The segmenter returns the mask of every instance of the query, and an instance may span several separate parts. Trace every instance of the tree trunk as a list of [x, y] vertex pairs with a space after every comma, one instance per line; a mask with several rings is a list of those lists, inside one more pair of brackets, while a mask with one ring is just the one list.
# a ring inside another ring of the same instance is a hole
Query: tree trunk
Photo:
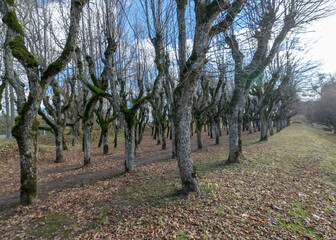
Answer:
[[134, 169], [135, 150], [135, 138], [134, 140], [135, 132], [135, 126], [127, 126], [127, 124], [125, 124], [125, 172], [132, 172]]
[[196, 125], [197, 140], [198, 148], [198, 149], [202, 149], [203, 148], [202, 139], [202, 126], [201, 121], [196, 119], [195, 121]]
[[[179, 91], [175, 91], [174, 97], [175, 103], [175, 108], [174, 121], [176, 128], [175, 127], [176, 145], [176, 150], [179, 169], [180, 176], [182, 184], [182, 191], [185, 193], [191, 192], [195, 192], [200, 193], [199, 185], [196, 176], [196, 171], [190, 153], [190, 135], [191, 111], [192, 101], [191, 96], [193, 95], [192, 92], [188, 92], [187, 94], [179, 88]], [[190, 91], [194, 90], [190, 88], [186, 88]]]
[[171, 119], [171, 132], [172, 148], [172, 158], [176, 158], [176, 147], [175, 134], [175, 130], [174, 119]]
[[252, 131], [251, 120], [252, 119], [248, 118], [248, 126], [249, 134], [252, 134]]
[[114, 128], [114, 148], [118, 147], [117, 146], [118, 132], [118, 127], [116, 122], [115, 120], [113, 124]]
[[[32, 204], [37, 196], [37, 169], [38, 147], [37, 136], [38, 138], [38, 129], [39, 123], [36, 119], [37, 113], [37, 108], [35, 113], [32, 111], [22, 116], [17, 120], [15, 125], [12, 131], [13, 136], [15, 137], [18, 145], [20, 158], [21, 179], [20, 196], [20, 203], [23, 205], [27, 205]], [[28, 114], [31, 117], [27, 117]]]
[[162, 144], [162, 148], [163, 150], [166, 149], [166, 143], [165, 132], [165, 128], [163, 124], [161, 126], [161, 132]]
[[210, 138], [213, 139], [213, 125], [211, 121], [210, 126]]
[[277, 132], [280, 132], [281, 128], [280, 130], [280, 119], [279, 118], [276, 120]]
[[102, 138], [103, 146], [103, 154], [106, 155], [108, 154], [109, 147], [108, 142], [108, 131], [104, 131], [103, 134]]
[[252, 120], [253, 124], [253, 128], [254, 132], [257, 132], [257, 127], [256, 120], [254, 119]]
[[236, 113], [229, 116], [229, 154], [228, 163], [239, 163], [242, 156], [242, 142], [240, 138], [239, 128], [240, 129], [242, 128], [238, 125], [242, 123], [239, 119], [239, 114], [237, 111]]
[[76, 135], [79, 136], [81, 135], [80, 129], [80, 125], [79, 120], [75, 125]]
[[63, 151], [69, 150], [68, 149], [65, 139], [64, 134], [64, 130], [62, 127], [62, 139]]
[[90, 125], [89, 121], [91, 120], [86, 120], [88, 121], [84, 121], [83, 126], [83, 141], [84, 159], [84, 166], [86, 166], [90, 165], [91, 161], [91, 154], [90, 137]]
[[157, 145], [160, 145], [161, 143], [160, 135], [161, 129], [160, 125], [159, 127], [158, 125], [156, 128], [157, 132], [156, 130], [157, 140]]
[[229, 135], [229, 127], [226, 119], [224, 123], [223, 123], [225, 127], [226, 133], [226, 135]]
[[[157, 136], [157, 127], [155, 123], [154, 130], [153, 139], [156, 140]], [[153, 122], [153, 124], [154, 124], [154, 123]]]
[[15, 113], [14, 100], [15, 102], [14, 94], [14, 90], [12, 86], [9, 86], [10, 90], [10, 109], [11, 115], [10, 128], [11, 130], [14, 126], [15, 118]]
[[63, 161], [63, 138], [62, 129], [58, 129], [54, 131], [55, 136], [56, 152], [56, 158], [55, 162], [58, 163], [64, 162]]
[[172, 139], [175, 134], [175, 133], [172, 128], [173, 128], [173, 118], [171, 118], [171, 127], [169, 135], [169, 139], [172, 140]]
[[215, 119], [213, 119], [213, 125], [215, 133], [215, 142], [217, 146], [219, 143], [219, 132], [218, 125]]
[[142, 123], [139, 124], [138, 133], [138, 137], [137, 144], [140, 144], [142, 140], [143, 137], [144, 127]]
[[270, 136], [273, 136], [274, 135], [273, 128], [273, 121], [271, 117], [268, 121], [268, 125], [270, 134]]
[[193, 134], [193, 123], [191, 120], [190, 127], [190, 135], [192, 138]]
[[6, 84], [5, 89], [5, 100], [6, 116], [5, 114], [6, 120], [6, 138], [10, 138], [10, 130], [11, 126], [10, 121], [10, 112], [9, 107], [10, 109], [9, 102], [9, 97], [8, 84]]
[[75, 126], [73, 126], [71, 127], [72, 139], [72, 146], [75, 146], [76, 135]]
[[257, 131], [261, 131], [261, 128], [260, 119], [256, 122], [257, 126]]
[[268, 140], [267, 131], [267, 124], [264, 113], [264, 107], [261, 107], [260, 110], [260, 122], [261, 136], [260, 141], [266, 141]]
[[138, 124], [135, 124], [134, 137], [135, 149], [137, 149], [138, 145], [138, 140], [137, 142], [138, 137], [138, 133], [137, 135], [138, 131]]
[[99, 139], [98, 144], [98, 148], [100, 148], [102, 144], [103, 135], [103, 131], [101, 130]]

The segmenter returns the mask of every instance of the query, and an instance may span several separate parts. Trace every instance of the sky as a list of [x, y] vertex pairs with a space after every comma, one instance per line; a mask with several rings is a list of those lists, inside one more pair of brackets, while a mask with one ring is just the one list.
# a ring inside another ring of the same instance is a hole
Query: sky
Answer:
[[310, 42], [311, 50], [308, 52], [307, 57], [314, 61], [320, 61], [322, 65], [320, 68], [322, 72], [327, 73], [336, 73], [336, 15], [326, 18], [314, 23], [309, 29], [314, 32], [309, 32], [306, 36], [308, 41]]

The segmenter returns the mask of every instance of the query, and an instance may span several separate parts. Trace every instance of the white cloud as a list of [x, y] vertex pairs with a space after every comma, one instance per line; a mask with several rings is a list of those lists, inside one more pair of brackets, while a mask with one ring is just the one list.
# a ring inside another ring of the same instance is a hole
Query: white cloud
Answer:
[[313, 24], [308, 30], [315, 31], [313, 32], [307, 33], [304, 37], [308, 43], [311, 43], [311, 51], [309, 52], [307, 57], [315, 61], [321, 61], [322, 65], [321, 70], [327, 73], [332, 73], [336, 72], [336, 46], [335, 42], [336, 38], [336, 33], [335, 29], [336, 23], [336, 15], [319, 21]]

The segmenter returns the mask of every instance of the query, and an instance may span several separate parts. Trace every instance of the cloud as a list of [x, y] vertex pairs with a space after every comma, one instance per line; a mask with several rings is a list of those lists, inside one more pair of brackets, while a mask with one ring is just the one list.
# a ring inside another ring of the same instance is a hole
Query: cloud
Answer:
[[304, 35], [304, 40], [309, 43], [311, 43], [311, 49], [308, 54], [307, 57], [316, 62], [321, 61], [323, 65], [321, 66], [321, 70], [327, 73], [332, 73], [336, 72], [336, 46], [335, 42], [336, 38], [336, 33], [335, 29], [336, 23], [336, 16], [326, 18], [312, 24], [308, 29], [309, 32]]

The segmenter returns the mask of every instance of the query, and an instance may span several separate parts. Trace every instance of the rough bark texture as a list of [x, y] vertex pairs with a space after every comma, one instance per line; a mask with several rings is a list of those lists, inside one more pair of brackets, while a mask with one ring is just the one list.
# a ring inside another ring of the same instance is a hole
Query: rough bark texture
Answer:
[[264, 107], [261, 107], [260, 110], [260, 120], [261, 136], [260, 141], [266, 141], [268, 140], [267, 129], [267, 120], [265, 118], [264, 111]]
[[273, 136], [274, 135], [273, 128], [273, 121], [271, 117], [268, 121], [268, 125], [270, 134], [270, 136]]
[[9, 99], [8, 86], [6, 83], [5, 88], [5, 104], [6, 112], [5, 116], [6, 128], [6, 138], [10, 138], [10, 128], [11, 128], [10, 124], [10, 120], [9, 103]]
[[87, 166], [91, 164], [91, 144], [90, 140], [91, 136], [90, 131], [91, 126], [90, 125], [90, 121], [88, 118], [87, 120], [83, 122], [83, 142], [84, 160], [84, 166]]
[[229, 117], [229, 155], [228, 162], [231, 163], [239, 163], [242, 156], [241, 147], [241, 140], [239, 137], [239, 128], [238, 124], [239, 124], [238, 118], [238, 114], [234, 114]]
[[[229, 152], [228, 163], [239, 163], [242, 156], [242, 139], [240, 138], [241, 134], [242, 124], [242, 115], [246, 100], [245, 95], [243, 88], [239, 87], [236, 87], [233, 94], [230, 105], [229, 110]], [[236, 79], [237, 83], [236, 84], [240, 82], [240, 81]]]
[[132, 172], [134, 169], [135, 149], [135, 126], [133, 125], [129, 126], [125, 125], [125, 172]]
[[198, 149], [202, 149], [203, 148], [202, 137], [202, 126], [199, 120], [196, 119], [195, 121], [196, 125], [197, 141], [197, 143]]
[[55, 131], [55, 135], [56, 151], [56, 163], [60, 163], [63, 162], [63, 129], [57, 129], [57, 131]]
[[218, 146], [219, 142], [219, 137], [220, 137], [218, 124], [214, 118], [213, 124], [215, 133], [215, 142]]
[[190, 133], [191, 111], [191, 100], [192, 93], [184, 94], [181, 91], [178, 95], [175, 91], [175, 118], [176, 144], [176, 150], [178, 162], [180, 176], [182, 183], [182, 191], [186, 193], [191, 192], [196, 192], [200, 193], [198, 182], [196, 176], [196, 171], [194, 167], [194, 164], [190, 155]]

